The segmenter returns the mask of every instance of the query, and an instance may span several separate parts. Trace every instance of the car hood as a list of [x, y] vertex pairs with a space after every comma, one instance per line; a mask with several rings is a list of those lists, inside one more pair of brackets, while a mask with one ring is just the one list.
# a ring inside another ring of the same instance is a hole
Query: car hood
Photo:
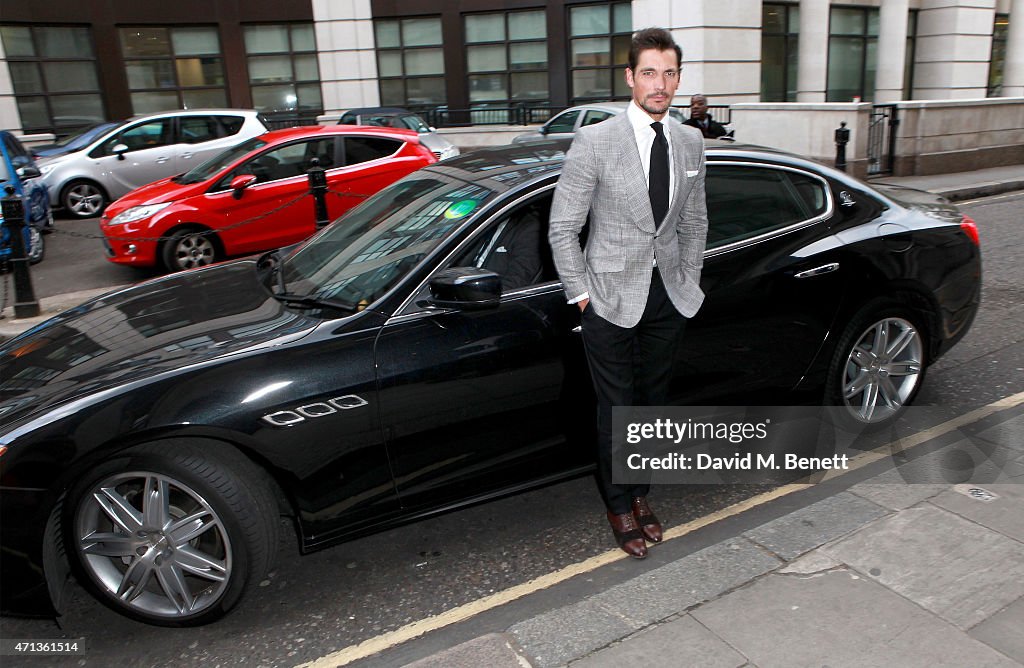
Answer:
[[174, 182], [172, 177], [167, 177], [140, 187], [128, 193], [111, 204], [104, 216], [112, 218], [114, 215], [132, 207], [174, 201], [189, 197], [203, 190], [206, 186], [206, 182], [189, 184], [179, 184]]
[[320, 321], [283, 307], [260, 282], [255, 260], [242, 260], [160, 278], [107, 294], [68, 310], [0, 346], [0, 424], [8, 424], [83, 396], [123, 388], [178, 373], [186, 367], [293, 341], [311, 332]]

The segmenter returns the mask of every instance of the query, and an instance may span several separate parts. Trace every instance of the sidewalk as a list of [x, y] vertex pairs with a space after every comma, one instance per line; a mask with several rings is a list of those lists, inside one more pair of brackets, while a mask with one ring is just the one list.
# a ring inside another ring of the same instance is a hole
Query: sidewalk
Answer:
[[[1005, 476], [1016, 476], [1017, 485], [909, 484], [893, 469], [746, 530], [641, 575], [516, 622], [500, 633], [490, 633], [406, 665], [410, 668], [486, 667], [491, 668], [598, 668], [624, 666], [727, 668], [878, 666], [921, 668], [973, 666], [1020, 668], [1024, 661], [1024, 484], [1024, 399], [1018, 396], [1016, 406], [956, 435], [944, 450], [988, 444], [1006, 449]], [[909, 466], [933, 467], [944, 451], [929, 452]], [[383, 656], [367, 665], [400, 665]], [[623, 558], [623, 568], [636, 563]]]

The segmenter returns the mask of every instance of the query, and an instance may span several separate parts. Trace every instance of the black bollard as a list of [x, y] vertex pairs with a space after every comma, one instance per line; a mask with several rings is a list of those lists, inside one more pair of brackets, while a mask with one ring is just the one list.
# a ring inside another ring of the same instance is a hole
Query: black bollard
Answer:
[[846, 146], [850, 138], [850, 130], [846, 128], [846, 122], [841, 122], [840, 127], [835, 130], [836, 156], [835, 163], [835, 167], [840, 170], [845, 172], [847, 167], [846, 156]]
[[314, 157], [311, 161], [311, 166], [307, 171], [308, 178], [310, 186], [310, 193], [314, 196], [315, 210], [315, 224], [317, 230], [321, 229], [330, 223], [326, 203], [327, 184], [325, 171], [319, 164], [319, 159]]
[[3, 224], [8, 229], [11, 245], [11, 253], [10, 264], [14, 280], [15, 296], [14, 312], [15, 318], [28, 318], [38, 316], [40, 312], [39, 302], [35, 297], [30, 275], [28, 255], [24, 238], [25, 217], [23, 200], [17, 195], [14, 186], [9, 185], [5, 187], [6, 196], [0, 199], [0, 207], [4, 219]]

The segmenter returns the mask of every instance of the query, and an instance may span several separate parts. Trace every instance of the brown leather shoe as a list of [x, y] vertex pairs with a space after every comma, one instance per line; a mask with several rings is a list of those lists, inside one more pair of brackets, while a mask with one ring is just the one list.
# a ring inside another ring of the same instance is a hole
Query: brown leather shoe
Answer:
[[607, 516], [619, 547], [633, 558], [642, 559], [647, 556], [647, 547], [641, 530], [632, 513], [615, 514], [608, 511]]
[[662, 541], [663, 535], [661, 524], [649, 506], [645, 497], [635, 497], [632, 501], [632, 513], [646, 540], [652, 543], [658, 543]]

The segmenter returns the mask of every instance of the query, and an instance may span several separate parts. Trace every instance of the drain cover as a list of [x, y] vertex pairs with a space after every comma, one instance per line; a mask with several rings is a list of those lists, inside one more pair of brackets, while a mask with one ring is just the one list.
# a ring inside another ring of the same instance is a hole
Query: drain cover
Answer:
[[966, 484], [954, 485], [954, 491], [955, 491], [975, 500], [987, 503], [995, 500], [1000, 497], [995, 493], [978, 486]]

